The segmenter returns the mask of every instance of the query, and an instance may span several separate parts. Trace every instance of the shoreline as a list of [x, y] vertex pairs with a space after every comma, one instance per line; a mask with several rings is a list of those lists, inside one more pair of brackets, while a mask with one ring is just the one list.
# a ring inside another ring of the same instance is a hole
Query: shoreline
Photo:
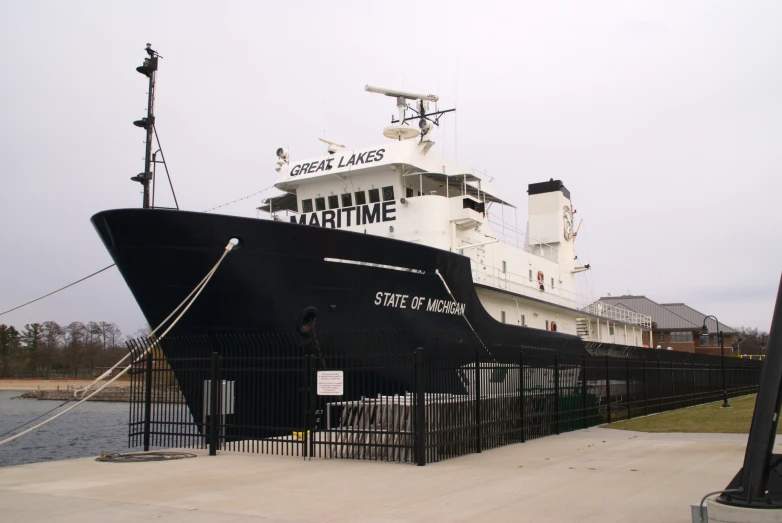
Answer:
[[[0, 379], [0, 391], [28, 392], [41, 390], [46, 391], [67, 391], [81, 388], [90, 384], [94, 380], [84, 379], [17, 379], [12, 378], [8, 379]], [[118, 380], [112, 384], [112, 387], [130, 388], [130, 380]]]

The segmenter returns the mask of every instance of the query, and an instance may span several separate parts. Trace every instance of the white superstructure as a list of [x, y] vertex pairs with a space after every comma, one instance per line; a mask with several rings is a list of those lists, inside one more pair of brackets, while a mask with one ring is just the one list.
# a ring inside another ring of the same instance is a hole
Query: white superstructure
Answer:
[[[394, 140], [375, 147], [352, 149], [328, 141], [328, 155], [293, 161], [283, 149], [278, 150], [279, 181], [275, 186], [286, 194], [267, 200], [264, 209], [275, 218], [315, 226], [337, 228], [403, 240], [459, 253], [470, 258], [474, 283], [483, 306], [497, 321], [578, 335], [587, 340], [642, 346], [643, 332], [651, 330], [651, 318], [628, 310], [600, 304], [596, 306], [576, 293], [576, 274], [590, 268], [576, 263], [573, 243], [576, 237], [570, 193], [560, 181], [553, 180], [529, 185], [529, 211], [526, 234], [522, 234], [514, 220], [516, 208], [494, 195], [487, 180], [445, 159], [433, 150], [433, 129], [441, 113], [427, 113], [427, 100], [436, 100], [436, 96], [397, 92], [367, 86], [367, 90], [397, 97], [399, 117], [395, 124], [384, 129], [384, 135]], [[418, 121], [418, 128], [406, 124], [407, 99], [417, 99], [416, 116], [407, 119]]]

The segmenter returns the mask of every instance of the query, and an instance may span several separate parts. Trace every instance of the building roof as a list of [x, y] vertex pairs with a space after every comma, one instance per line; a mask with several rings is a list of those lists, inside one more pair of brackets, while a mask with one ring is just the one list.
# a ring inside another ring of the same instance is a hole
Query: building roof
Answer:
[[[670, 303], [666, 304], [661, 304], [661, 306], [669, 310], [693, 323], [697, 324], [699, 327], [703, 325], [704, 319], [706, 315], [690, 307], [683, 303]], [[714, 334], [721, 330], [725, 333], [734, 333], [738, 331], [725, 324], [719, 322], [719, 327], [712, 317], [711, 318], [706, 319], [706, 325], [710, 333]]]
[[[640, 314], [651, 316], [656, 330], [701, 330], [706, 315], [683, 303], [675, 303], [659, 304], [644, 296], [625, 295], [616, 297], [609, 296], [600, 298], [599, 301], [612, 305], [625, 308]], [[714, 334], [721, 330], [725, 333], [736, 333], [737, 331], [726, 324], [720, 323], [718, 328], [717, 324], [711, 317], [706, 320], [706, 325], [710, 333]]]
[[598, 300], [615, 306], [624, 307], [640, 314], [651, 316], [657, 330], [691, 330], [700, 329], [702, 324], [696, 324], [692, 321], [663, 306], [644, 296], [627, 296], [609, 297], [602, 297]]

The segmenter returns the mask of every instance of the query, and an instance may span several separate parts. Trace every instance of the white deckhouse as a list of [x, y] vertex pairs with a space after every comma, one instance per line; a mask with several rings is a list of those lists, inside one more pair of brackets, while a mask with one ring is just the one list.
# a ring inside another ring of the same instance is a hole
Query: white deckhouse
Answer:
[[[392, 140], [382, 145], [352, 150], [327, 140], [328, 155], [291, 162], [285, 149], [277, 150], [280, 181], [274, 185], [286, 194], [266, 200], [264, 209], [274, 218], [313, 226], [337, 228], [393, 238], [459, 253], [470, 258], [474, 283], [482, 304], [489, 314], [501, 322], [577, 335], [585, 340], [642, 346], [642, 333], [652, 329], [651, 317], [576, 295], [575, 275], [589, 269], [589, 265], [575, 265], [574, 242], [576, 237], [570, 193], [560, 180], [529, 184], [529, 214], [525, 235], [509, 220], [515, 216], [515, 208], [492, 193], [485, 179], [445, 159], [434, 151], [433, 130], [444, 111], [428, 112], [428, 103], [438, 101], [436, 96], [389, 90], [367, 86], [366, 90], [396, 97], [400, 117], [384, 130], [384, 135]], [[418, 128], [408, 125], [410, 120], [418, 120]], [[415, 108], [408, 107], [407, 100], [415, 100]]]

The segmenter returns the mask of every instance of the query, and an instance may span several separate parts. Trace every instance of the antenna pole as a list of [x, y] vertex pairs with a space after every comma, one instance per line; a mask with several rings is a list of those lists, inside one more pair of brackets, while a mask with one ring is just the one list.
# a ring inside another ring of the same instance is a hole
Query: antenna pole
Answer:
[[154, 131], [154, 100], [155, 78], [159, 57], [158, 53], [151, 48], [151, 44], [148, 43], [145, 50], [149, 56], [144, 61], [142, 65], [136, 68], [138, 72], [147, 76], [149, 80], [147, 113], [146, 117], [134, 122], [134, 125], [145, 129], [146, 133], [145, 165], [143, 172], [131, 178], [131, 180], [141, 183], [143, 187], [143, 197], [142, 208], [150, 208], [150, 184], [153, 180], [153, 174], [151, 168], [152, 160], [152, 135]]

